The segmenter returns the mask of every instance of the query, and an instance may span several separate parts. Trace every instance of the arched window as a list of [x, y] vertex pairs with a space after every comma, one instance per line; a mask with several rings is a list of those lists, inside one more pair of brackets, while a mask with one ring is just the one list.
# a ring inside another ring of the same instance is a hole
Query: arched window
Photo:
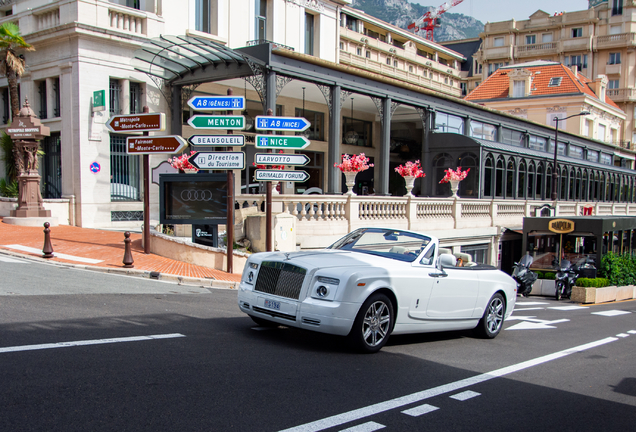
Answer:
[[547, 164], [545, 179], [546, 188], [543, 191], [545, 199], [551, 199], [552, 189], [553, 177], [552, 164]]
[[561, 200], [566, 200], [567, 198], [567, 168], [563, 167], [560, 170], [560, 183], [559, 181], [560, 190], [559, 195]]
[[485, 161], [484, 176], [483, 183], [484, 181], [484, 190], [483, 192], [485, 197], [493, 197], [493, 190], [494, 168], [494, 160], [492, 155], [488, 154]]
[[459, 189], [459, 195], [463, 197], [478, 197], [478, 164], [477, 166], [478, 157], [473, 153], [464, 153], [458, 158], [457, 165], [461, 167], [463, 171], [470, 169], [466, 178], [460, 182]]
[[570, 200], [575, 200], [576, 198], [576, 173], [574, 168], [572, 168], [569, 173], [568, 179], [569, 189], [568, 193], [569, 199]]
[[588, 199], [588, 187], [589, 175], [587, 170], [583, 170], [582, 176], [581, 193], [580, 199], [583, 201], [587, 201]]
[[525, 197], [527, 178], [527, 170], [525, 161], [522, 160], [519, 164], [518, 174], [517, 179], [517, 198], [524, 199]]
[[449, 168], [456, 169], [452, 166], [454, 162], [454, 158], [450, 154], [446, 153], [440, 153], [435, 156], [432, 163], [434, 172], [434, 179], [439, 179], [436, 181], [434, 181], [435, 187], [435, 196], [449, 196], [450, 192], [450, 183], [444, 183], [440, 184], [439, 181], [441, 179], [445, 176], [445, 170]]
[[535, 199], [535, 163], [531, 160], [528, 165], [527, 188], [527, 199]]
[[606, 177], [605, 201], [611, 201], [613, 200], [614, 184], [614, 175], [609, 173]]
[[545, 178], [544, 169], [544, 165], [542, 162], [538, 164], [537, 169], [536, 179], [535, 196], [536, 199], [542, 199], [544, 192]]
[[505, 194], [507, 198], [514, 198], [514, 188], [515, 168], [515, 164], [514, 159], [510, 158], [507, 164], [506, 169], [506, 194]]
[[598, 196], [598, 200], [601, 201], [605, 201], [605, 185], [607, 182], [607, 174], [603, 173], [601, 173], [601, 178], [599, 183]]
[[504, 160], [502, 156], [499, 156], [496, 163], [495, 182], [495, 197], [503, 197], [504, 193]]
[[598, 171], [594, 171], [594, 181], [589, 183], [591, 183], [592, 190], [590, 194], [591, 199], [595, 201], [599, 201], [600, 200], [599, 196], [600, 180], [600, 176]]

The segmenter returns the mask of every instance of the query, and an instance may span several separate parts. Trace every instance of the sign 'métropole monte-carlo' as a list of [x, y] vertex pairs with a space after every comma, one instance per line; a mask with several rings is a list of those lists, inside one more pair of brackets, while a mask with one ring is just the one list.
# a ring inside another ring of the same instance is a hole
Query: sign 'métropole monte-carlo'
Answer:
[[304, 171], [296, 171], [274, 170], [259, 170], [261, 169], [255, 171], [255, 177], [254, 177], [256, 181], [282, 181], [299, 182], [303, 182], [309, 179], [309, 174]]
[[188, 119], [188, 124], [195, 129], [214, 129], [237, 130], [243, 130], [245, 125], [245, 120], [244, 116], [209, 115], [194, 115]]
[[106, 127], [112, 132], [134, 132], [157, 131], [163, 131], [165, 128], [165, 113], [143, 113], [139, 114], [113, 115], [106, 124]]
[[194, 135], [187, 139], [193, 145], [222, 146], [233, 146], [240, 147], [245, 145], [245, 135]]
[[222, 170], [245, 169], [245, 154], [242, 152], [197, 152], [188, 158], [189, 162], [198, 169], [211, 170]]
[[129, 154], [170, 154], [179, 152], [188, 144], [181, 136], [175, 135], [168, 136], [158, 136], [126, 137], [126, 152]]
[[202, 111], [211, 110], [245, 110], [245, 100], [244, 96], [194, 96], [187, 102], [189, 106], [195, 110], [204, 110]]

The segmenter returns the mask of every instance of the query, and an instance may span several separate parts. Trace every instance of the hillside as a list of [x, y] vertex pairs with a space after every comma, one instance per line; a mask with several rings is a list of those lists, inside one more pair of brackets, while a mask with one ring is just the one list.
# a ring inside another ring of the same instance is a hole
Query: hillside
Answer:
[[[363, 11], [371, 16], [375, 17], [404, 29], [427, 11], [434, 6], [427, 7], [414, 3], [410, 3], [406, 0], [354, 0], [352, 6]], [[435, 40], [439, 42], [444, 41], [478, 37], [483, 30], [485, 24], [471, 17], [461, 14], [457, 14], [450, 12], [445, 12], [441, 18], [441, 27], [436, 28], [434, 32]], [[444, 2], [437, 0], [440, 4]]]

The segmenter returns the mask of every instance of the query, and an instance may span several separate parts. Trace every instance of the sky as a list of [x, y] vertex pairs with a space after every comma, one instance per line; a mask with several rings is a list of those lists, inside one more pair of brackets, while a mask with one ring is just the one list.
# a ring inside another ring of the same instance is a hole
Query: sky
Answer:
[[[528, 19], [530, 15], [540, 9], [550, 14], [554, 14], [555, 11], [563, 11], [570, 12], [588, 9], [588, 0], [481, 0], [464, 0], [462, 3], [450, 9], [449, 13], [459, 13], [473, 17], [484, 23], [489, 22], [506, 21], [513, 18], [517, 20], [524, 20]], [[427, 6], [439, 6], [448, 0], [408, 0], [413, 3], [418, 3]]]

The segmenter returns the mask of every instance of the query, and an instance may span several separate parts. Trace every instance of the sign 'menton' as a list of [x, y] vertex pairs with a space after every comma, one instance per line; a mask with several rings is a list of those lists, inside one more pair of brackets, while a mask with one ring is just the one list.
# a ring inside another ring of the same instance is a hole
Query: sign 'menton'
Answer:
[[236, 130], [244, 130], [245, 120], [244, 116], [200, 115], [196, 115], [188, 119], [188, 124], [195, 129], [213, 129]]

